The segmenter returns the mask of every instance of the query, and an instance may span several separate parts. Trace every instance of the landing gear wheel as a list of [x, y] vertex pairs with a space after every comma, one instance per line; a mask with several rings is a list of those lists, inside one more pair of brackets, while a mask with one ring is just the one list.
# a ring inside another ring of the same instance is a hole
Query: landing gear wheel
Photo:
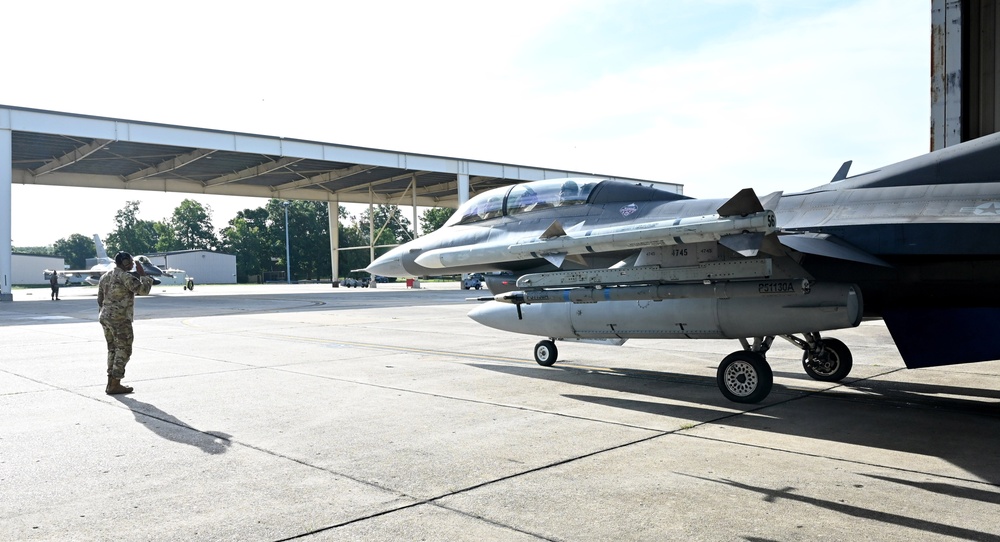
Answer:
[[535, 345], [534, 352], [535, 359], [538, 364], [546, 367], [551, 366], [556, 362], [558, 355], [558, 351], [554, 342], [550, 340], [542, 340]]
[[772, 388], [773, 380], [773, 375], [769, 365], [763, 356], [755, 352], [743, 351], [737, 351], [725, 357], [718, 368], [717, 377], [717, 385], [724, 396], [731, 401], [741, 403], [757, 403], [766, 398]]
[[842, 341], [832, 338], [822, 339], [822, 353], [818, 356], [806, 349], [803, 354], [803, 366], [806, 373], [815, 380], [827, 382], [838, 382], [849, 374], [853, 366], [852, 354], [849, 349]]

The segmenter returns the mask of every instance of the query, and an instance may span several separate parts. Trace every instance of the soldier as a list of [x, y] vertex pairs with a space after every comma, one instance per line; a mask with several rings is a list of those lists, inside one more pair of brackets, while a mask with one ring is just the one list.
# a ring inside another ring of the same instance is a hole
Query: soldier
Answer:
[[104, 274], [99, 281], [98, 290], [99, 320], [103, 328], [108, 348], [107, 366], [108, 382], [105, 392], [110, 395], [131, 393], [134, 388], [120, 384], [132, 351], [133, 335], [132, 322], [134, 318], [134, 296], [149, 294], [152, 284], [152, 279], [145, 275], [145, 271], [141, 265], [136, 265], [136, 274], [130, 273], [133, 263], [133, 257], [128, 252], [118, 252], [115, 256], [116, 267]]
[[59, 277], [57, 271], [53, 270], [49, 278], [51, 290], [51, 296], [50, 296], [52, 300], [60, 300], [59, 295]]

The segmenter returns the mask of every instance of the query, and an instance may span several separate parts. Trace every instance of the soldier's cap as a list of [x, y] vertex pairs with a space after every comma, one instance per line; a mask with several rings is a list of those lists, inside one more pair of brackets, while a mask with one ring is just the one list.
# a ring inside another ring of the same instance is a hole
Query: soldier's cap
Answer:
[[116, 264], [121, 264], [125, 260], [133, 260], [132, 256], [129, 252], [121, 251], [115, 255], [115, 260]]

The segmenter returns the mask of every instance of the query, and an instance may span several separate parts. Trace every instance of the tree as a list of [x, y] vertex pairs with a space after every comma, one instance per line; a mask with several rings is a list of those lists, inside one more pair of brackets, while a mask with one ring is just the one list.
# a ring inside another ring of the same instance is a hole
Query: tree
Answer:
[[81, 234], [75, 233], [66, 238], [62, 238], [55, 242], [53, 246], [53, 253], [61, 257], [67, 262], [71, 269], [85, 269], [87, 258], [92, 257], [96, 254], [96, 246], [92, 238], [86, 236]]
[[[367, 228], [362, 231], [352, 215], [348, 215], [345, 208], [341, 207], [341, 221], [338, 229], [339, 244], [340, 248], [361, 247], [367, 247], [369, 234]], [[358, 250], [341, 250], [339, 256], [338, 277], [345, 277], [350, 275], [352, 270], [366, 267], [370, 262], [370, 255], [368, 250], [356, 249]]]
[[[374, 233], [378, 236], [374, 243], [376, 246], [383, 245], [393, 245], [405, 243], [414, 238], [410, 221], [404, 217], [398, 205], [380, 204], [374, 207]], [[369, 211], [365, 210], [361, 215], [358, 221], [358, 225], [366, 238], [368, 238], [369, 218]]]
[[114, 231], [108, 235], [105, 241], [109, 255], [122, 250], [127, 251], [135, 255], [155, 251], [157, 245], [156, 232], [153, 221], [138, 220], [137, 216], [140, 201], [129, 201], [124, 208], [118, 211], [115, 218], [116, 227]]
[[[289, 250], [291, 257], [292, 278], [313, 280], [327, 275], [331, 266], [327, 204], [323, 202], [309, 201], [290, 201], [288, 210]], [[273, 199], [268, 202], [267, 209], [277, 235], [280, 252], [278, 258], [282, 265], [286, 265], [284, 244], [285, 236], [284, 201]]]
[[274, 236], [276, 230], [272, 226], [267, 209], [262, 207], [254, 209], [246, 209], [238, 213], [221, 232], [223, 247], [237, 256], [237, 282], [247, 282], [250, 275], [254, 275], [262, 277], [265, 272], [271, 269], [272, 263], [272, 255], [277, 256], [273, 249], [278, 245]]
[[214, 228], [211, 221], [211, 208], [203, 205], [194, 200], [186, 199], [174, 210], [170, 223], [178, 245], [184, 249], [196, 249], [215, 250], [219, 245], [219, 241], [214, 232]]
[[423, 212], [420, 218], [421, 233], [425, 235], [439, 229], [454, 213], [456, 209], [434, 207], [428, 209]]
[[177, 237], [176, 233], [171, 224], [165, 221], [158, 221], [153, 224], [156, 235], [156, 252], [168, 252], [178, 250], [182, 250], [185, 248]]

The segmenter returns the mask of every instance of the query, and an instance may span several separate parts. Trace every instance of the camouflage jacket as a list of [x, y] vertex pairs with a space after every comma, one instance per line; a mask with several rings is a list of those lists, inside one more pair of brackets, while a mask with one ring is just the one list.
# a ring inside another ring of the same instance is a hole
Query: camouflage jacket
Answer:
[[130, 321], [134, 319], [133, 308], [135, 295], [145, 295], [150, 292], [152, 285], [152, 280], [149, 276], [138, 277], [116, 267], [102, 275], [98, 285], [98, 304], [100, 308], [100, 321]]

